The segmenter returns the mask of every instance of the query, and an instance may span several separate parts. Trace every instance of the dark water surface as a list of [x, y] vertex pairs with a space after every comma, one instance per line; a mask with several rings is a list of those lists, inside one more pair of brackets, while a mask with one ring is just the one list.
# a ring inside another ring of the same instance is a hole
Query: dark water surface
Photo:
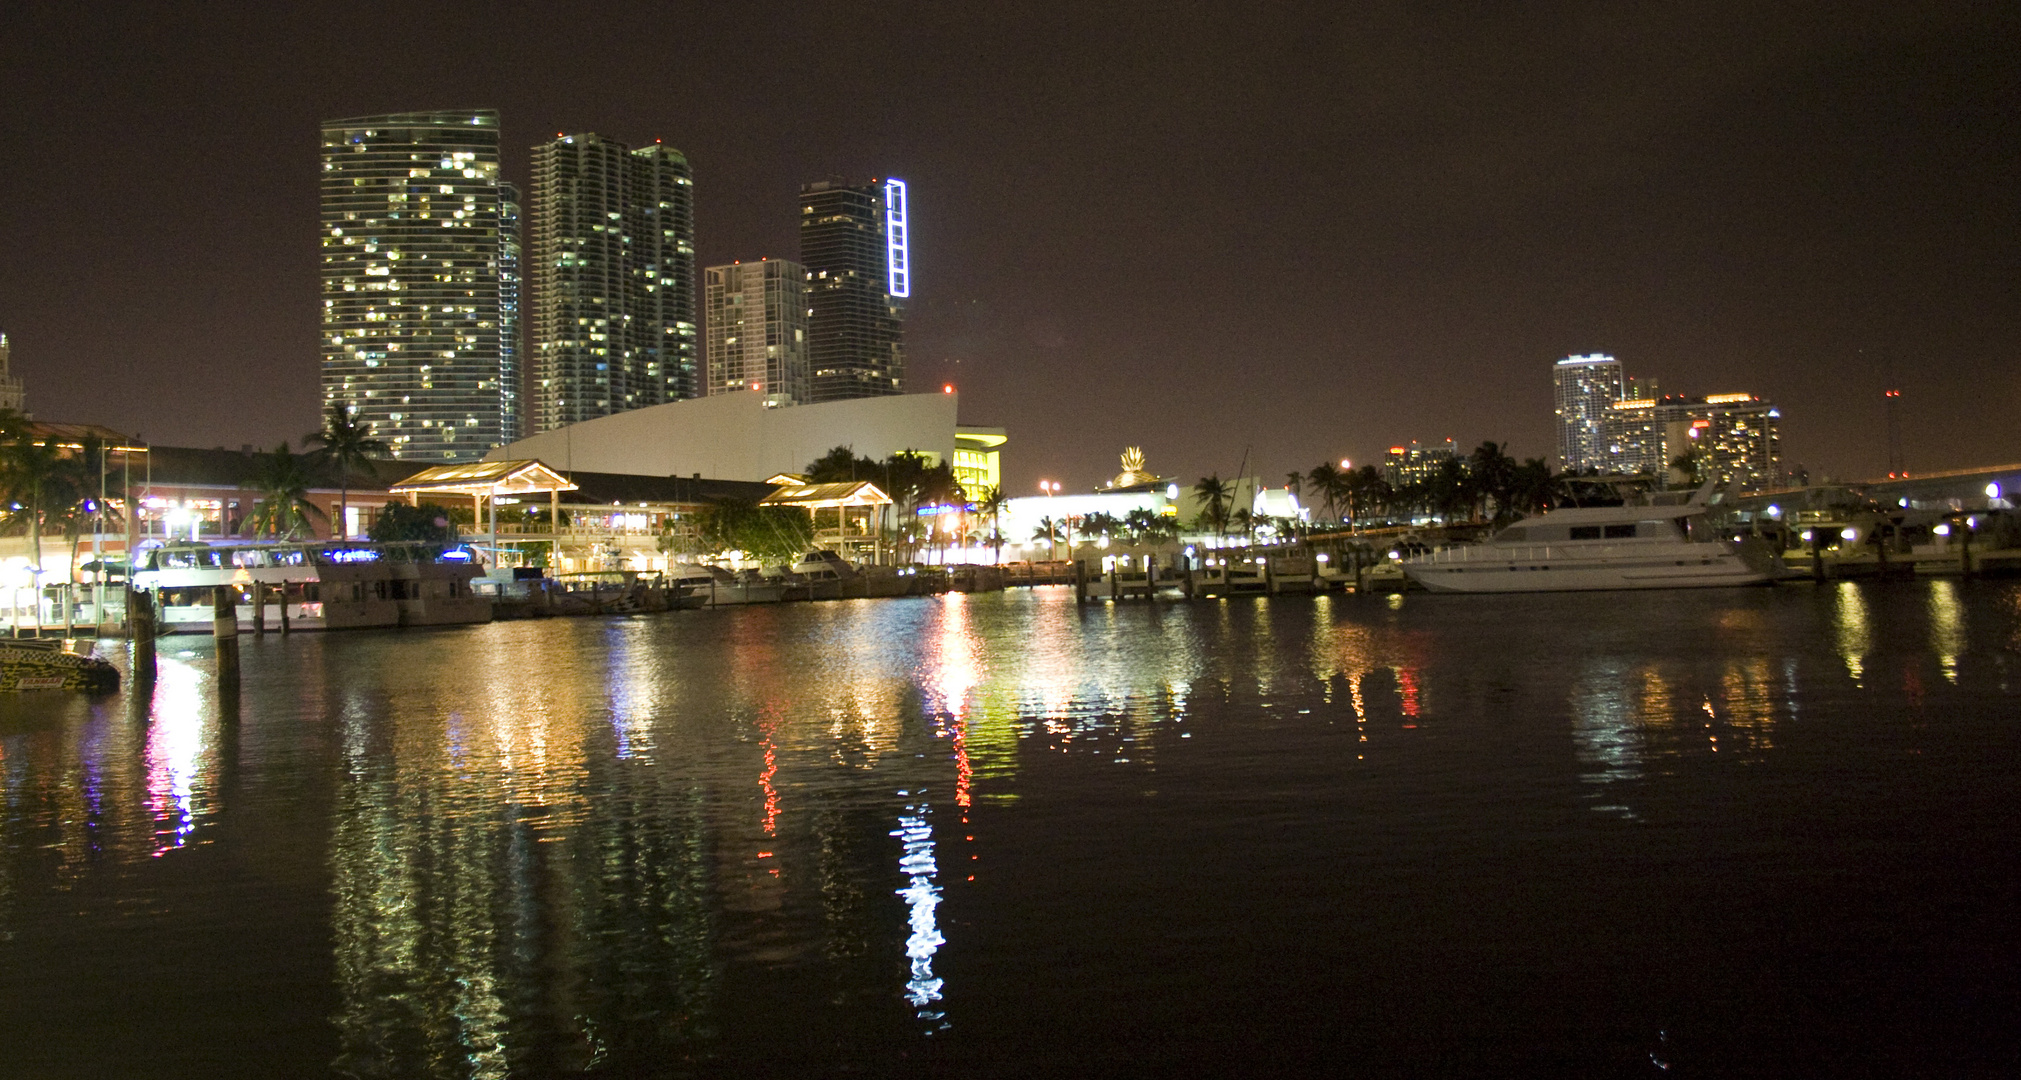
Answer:
[[1077, 609], [1066, 589], [505, 624], [464, 630], [247, 638], [242, 693], [220, 700], [207, 639], [171, 640], [151, 702], [28, 696], [0, 702], [0, 1075], [14, 1077], [540, 1077], [562, 1075], [1199, 1075], [1228, 1066], [1375, 1075], [2009, 1076], [2021, 1062], [2021, 586], [1942, 581], [1634, 595], [1277, 599]]

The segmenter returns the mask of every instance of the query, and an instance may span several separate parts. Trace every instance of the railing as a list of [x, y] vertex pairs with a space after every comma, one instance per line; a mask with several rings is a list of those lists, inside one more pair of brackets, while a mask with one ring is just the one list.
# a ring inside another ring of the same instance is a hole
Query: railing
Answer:
[[60, 632], [66, 637], [95, 636], [107, 627], [117, 628], [126, 618], [124, 586], [101, 589], [89, 585], [56, 584], [37, 589], [32, 587], [0, 589], [0, 636], [39, 636]]
[[[500, 523], [496, 535], [535, 540], [557, 538], [594, 538], [623, 536], [627, 537], [656, 538], [665, 534], [660, 530], [641, 528], [627, 528], [596, 525], [563, 525], [558, 532], [551, 527]], [[491, 536], [488, 526], [465, 530], [465, 539]]]

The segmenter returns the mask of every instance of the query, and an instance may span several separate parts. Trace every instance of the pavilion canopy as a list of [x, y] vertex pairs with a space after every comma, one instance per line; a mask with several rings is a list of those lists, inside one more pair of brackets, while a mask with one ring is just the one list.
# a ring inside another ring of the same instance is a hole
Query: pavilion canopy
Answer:
[[788, 506], [812, 510], [839, 507], [862, 507], [888, 505], [893, 501], [874, 484], [868, 481], [854, 481], [819, 484], [793, 483], [784, 484], [760, 501], [760, 506]]
[[575, 490], [577, 485], [536, 459], [502, 461], [484, 461], [436, 466], [425, 469], [390, 487], [393, 494], [413, 497], [454, 494], [472, 497], [514, 496]]

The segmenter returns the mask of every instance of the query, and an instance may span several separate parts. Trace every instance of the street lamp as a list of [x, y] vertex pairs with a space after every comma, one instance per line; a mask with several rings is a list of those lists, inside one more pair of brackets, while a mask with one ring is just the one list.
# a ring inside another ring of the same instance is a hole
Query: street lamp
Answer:
[[[1049, 512], [1046, 517], [1052, 558], [1057, 562], [1058, 552], [1057, 520], [1054, 515]], [[1045, 480], [1041, 480], [1038, 485], [1041, 491], [1048, 495], [1049, 500], [1059, 492], [1061, 485], [1057, 482]]]

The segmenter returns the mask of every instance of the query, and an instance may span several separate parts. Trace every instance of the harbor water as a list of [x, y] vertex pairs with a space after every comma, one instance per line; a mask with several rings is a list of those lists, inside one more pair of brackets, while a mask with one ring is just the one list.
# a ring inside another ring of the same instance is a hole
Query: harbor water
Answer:
[[206, 638], [165, 638], [151, 695], [12, 697], [0, 708], [0, 1077], [350, 1077], [1203, 1075], [1226, 1068], [1388, 1076], [2011, 1076], [2021, 1061], [2021, 585], [1942, 580], [1632, 594], [1331, 596], [1075, 605], [1071, 589], [767, 606], [447, 629], [241, 638], [242, 685], [221, 693]]

